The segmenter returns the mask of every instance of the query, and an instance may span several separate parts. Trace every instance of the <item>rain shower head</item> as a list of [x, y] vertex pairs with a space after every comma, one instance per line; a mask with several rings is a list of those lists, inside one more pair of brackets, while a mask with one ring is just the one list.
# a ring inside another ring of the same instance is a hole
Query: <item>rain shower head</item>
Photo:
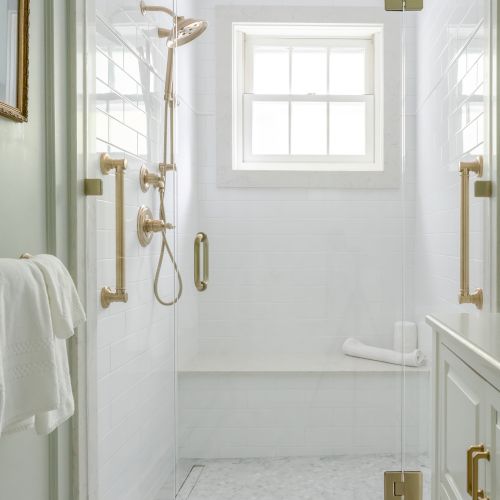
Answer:
[[160, 6], [147, 5], [143, 0], [140, 1], [140, 9], [143, 15], [147, 12], [164, 12], [173, 18], [173, 29], [158, 28], [158, 35], [163, 38], [168, 38], [167, 45], [170, 48], [181, 46], [186, 44], [193, 40], [203, 33], [207, 28], [208, 24], [206, 21], [190, 18], [186, 18], [182, 16], [176, 16], [173, 10], [166, 7]]
[[208, 24], [207, 21], [181, 17], [177, 19], [177, 30], [174, 29], [168, 42], [167, 43], [169, 47], [174, 47], [181, 46], [190, 42], [202, 34], [207, 28]]
[[158, 28], [157, 32], [160, 38], [167, 38], [168, 57], [166, 78], [165, 99], [170, 100], [172, 96], [173, 64], [174, 49], [190, 42], [198, 37], [207, 29], [208, 25], [207, 21], [190, 18], [186, 18], [183, 16], [177, 16], [173, 10], [163, 6], [148, 5], [142, 0], [140, 1], [140, 9], [143, 15], [147, 12], [163, 12], [173, 18], [173, 25], [171, 29], [162, 28]]

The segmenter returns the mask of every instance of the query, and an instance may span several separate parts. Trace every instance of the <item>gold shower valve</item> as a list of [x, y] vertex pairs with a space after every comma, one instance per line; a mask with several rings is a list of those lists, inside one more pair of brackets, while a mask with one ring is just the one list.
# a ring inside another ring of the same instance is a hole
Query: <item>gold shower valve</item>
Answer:
[[137, 230], [139, 242], [143, 246], [149, 245], [153, 237], [154, 233], [160, 232], [169, 229], [174, 229], [176, 226], [159, 219], [153, 219], [153, 215], [150, 209], [143, 205], [139, 210], [137, 218]]
[[144, 231], [148, 232], [152, 232], [154, 233], [159, 232], [165, 229], [167, 225], [164, 221], [160, 220], [150, 219], [144, 221], [144, 226], [143, 224]]

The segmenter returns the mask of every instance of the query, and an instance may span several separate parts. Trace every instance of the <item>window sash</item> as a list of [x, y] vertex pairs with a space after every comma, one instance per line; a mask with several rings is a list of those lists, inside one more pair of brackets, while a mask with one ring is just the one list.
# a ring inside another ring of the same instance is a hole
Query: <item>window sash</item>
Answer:
[[[320, 163], [367, 164], [375, 162], [375, 102], [373, 95], [350, 95], [346, 96], [330, 95], [266, 95], [244, 94], [243, 99], [243, 163]], [[326, 121], [327, 151], [330, 147], [330, 135], [329, 131], [330, 121], [330, 102], [364, 102], [366, 107], [365, 136], [365, 155], [337, 155], [333, 154], [319, 155], [300, 155], [296, 154], [276, 155], [256, 155], [252, 153], [252, 102], [289, 102], [288, 136], [289, 141], [289, 152], [291, 148], [291, 130], [292, 126], [291, 111], [291, 102], [326, 102]]]
[[[308, 38], [272, 37], [267, 37], [252, 35], [245, 35], [244, 64], [244, 93], [254, 93], [253, 89], [254, 77], [253, 73], [254, 63], [254, 49], [259, 46], [270, 47], [287, 47], [291, 49], [305, 47], [315, 47], [327, 49], [326, 65], [327, 85], [328, 91], [330, 86], [329, 78], [330, 72], [330, 55], [331, 49], [338, 48], [362, 48], [365, 52], [365, 86], [366, 94], [370, 95], [374, 93], [374, 43], [373, 38], [368, 39], [344, 38]], [[292, 89], [292, 50], [289, 50], [289, 89]]]

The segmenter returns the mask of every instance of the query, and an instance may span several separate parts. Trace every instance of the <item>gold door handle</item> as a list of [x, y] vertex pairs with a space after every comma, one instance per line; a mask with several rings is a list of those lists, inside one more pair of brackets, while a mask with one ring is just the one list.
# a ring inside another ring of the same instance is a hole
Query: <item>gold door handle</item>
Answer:
[[485, 460], [490, 461], [490, 453], [488, 450], [484, 451], [484, 445], [483, 447], [483, 451], [478, 451], [472, 454], [472, 500], [478, 500], [482, 499], [485, 500], [489, 500], [485, 493], [483, 489], [479, 489], [479, 460]]
[[478, 309], [482, 309], [483, 303], [483, 289], [478, 289], [471, 293], [469, 282], [469, 191], [470, 172], [474, 172], [480, 178], [483, 174], [483, 157], [479, 156], [474, 162], [461, 162], [459, 169], [461, 179], [460, 212], [460, 283], [459, 304], [475, 304]]
[[[200, 231], [196, 236], [194, 242], [194, 282], [198, 291], [202, 292], [206, 290], [208, 286], [209, 276], [209, 241], [207, 235]], [[202, 279], [200, 279], [200, 266], [201, 260], [200, 255], [202, 242], [204, 247], [203, 254], [203, 268]]]
[[115, 170], [115, 200], [116, 222], [116, 288], [114, 292], [109, 286], [101, 289], [101, 304], [103, 308], [107, 308], [113, 302], [128, 302], [128, 295], [125, 288], [125, 227], [124, 204], [124, 172], [127, 167], [127, 161], [124, 159], [112, 159], [107, 153], [103, 153], [100, 158], [100, 163], [101, 171], [104, 175], [108, 175], [112, 170]]

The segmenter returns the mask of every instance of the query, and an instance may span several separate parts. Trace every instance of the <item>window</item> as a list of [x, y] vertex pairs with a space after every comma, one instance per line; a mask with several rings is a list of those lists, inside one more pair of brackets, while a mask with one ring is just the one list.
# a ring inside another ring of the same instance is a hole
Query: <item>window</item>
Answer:
[[343, 25], [265, 24], [234, 24], [233, 25], [233, 170], [351, 171], [383, 171], [382, 61], [381, 46], [382, 28], [378, 26]]

